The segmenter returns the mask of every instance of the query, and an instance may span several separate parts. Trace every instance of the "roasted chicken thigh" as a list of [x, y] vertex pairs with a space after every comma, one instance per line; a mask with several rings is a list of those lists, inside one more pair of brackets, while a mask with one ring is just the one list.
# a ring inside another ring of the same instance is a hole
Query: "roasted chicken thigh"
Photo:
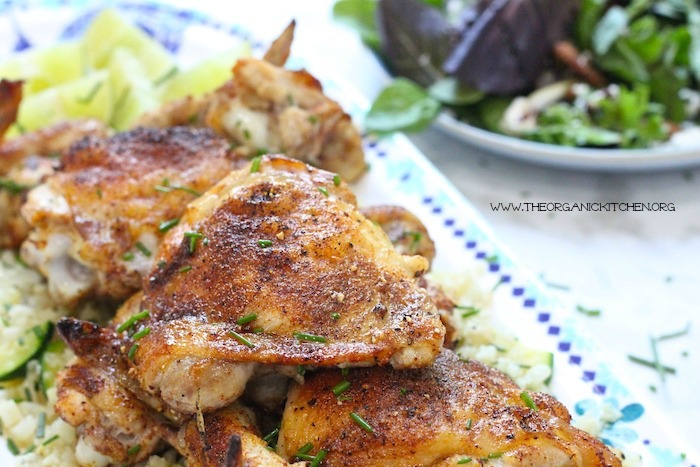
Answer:
[[20, 214], [20, 209], [26, 198], [28, 191], [54, 172], [59, 162], [58, 158], [72, 143], [88, 135], [101, 136], [106, 135], [106, 128], [97, 120], [77, 120], [59, 123], [0, 142], [0, 248], [16, 248], [24, 241], [30, 228]]
[[188, 97], [168, 104], [141, 117], [138, 125], [164, 127], [180, 125], [208, 126], [223, 135], [235, 146], [238, 153], [248, 157], [261, 153], [281, 153], [338, 174], [347, 181], [355, 181], [366, 169], [360, 133], [339, 104], [325, 95], [319, 81], [304, 70], [294, 71], [282, 68], [289, 54], [294, 28], [293, 22], [272, 45], [263, 60], [248, 58], [239, 60], [233, 67], [233, 78], [215, 91], [200, 98]]
[[48, 279], [50, 293], [56, 301], [70, 305], [89, 295], [122, 300], [141, 287], [141, 279], [151, 268], [156, 250], [165, 231], [177, 222], [187, 203], [216, 183], [236, 166], [238, 158], [228, 150], [228, 143], [210, 130], [177, 127], [163, 130], [141, 128], [106, 138], [89, 137], [72, 146], [61, 158], [61, 168], [42, 184], [30, 191], [21, 212], [31, 227], [31, 233], [22, 246], [22, 256], [27, 263], [41, 271]]
[[[445, 332], [437, 311], [427, 292], [416, 283], [428, 264], [423, 257], [399, 255], [383, 231], [359, 213], [352, 192], [334, 174], [316, 169], [298, 161], [280, 157], [264, 157], [233, 173], [189, 205], [179, 224], [167, 234], [156, 257], [157, 265], [147, 277], [138, 309], [144, 314], [138, 325], [144, 330], [138, 340], [128, 333], [105, 330], [101, 336], [105, 353], [121, 347], [130, 375], [148, 395], [162, 399], [174, 412], [190, 413], [211, 411], [231, 403], [243, 393], [247, 382], [256, 372], [275, 370], [293, 376], [299, 364], [312, 367], [390, 365], [396, 368], [429, 366], [439, 351]], [[75, 326], [64, 320], [58, 327], [78, 355], [99, 363], [99, 343], [85, 353], [80, 341], [87, 338], [86, 332], [66, 332]]]
[[[409, 466], [454, 465], [464, 463], [510, 466], [621, 466], [620, 462], [602, 442], [570, 425], [570, 415], [564, 406], [549, 395], [524, 391], [501, 372], [474, 361], [461, 361], [452, 351], [444, 349], [432, 366], [423, 369], [398, 371], [387, 367], [353, 369], [344, 377], [339, 370], [321, 370], [306, 378], [305, 384], [294, 384], [290, 391], [281, 426], [277, 452], [289, 460], [307, 443], [327, 452], [326, 466]], [[337, 392], [342, 382], [347, 381], [345, 390]]]

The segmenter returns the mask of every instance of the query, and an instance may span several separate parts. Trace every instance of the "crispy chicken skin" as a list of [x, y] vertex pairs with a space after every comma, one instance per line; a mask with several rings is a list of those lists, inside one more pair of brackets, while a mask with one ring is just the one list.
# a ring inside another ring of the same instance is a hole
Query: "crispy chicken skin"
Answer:
[[421, 255], [431, 263], [436, 255], [435, 245], [429, 234], [427, 229], [417, 216], [401, 206], [387, 205], [365, 207], [361, 209], [362, 214], [370, 220], [380, 226], [387, 234], [399, 253], [406, 255]]
[[[259, 364], [293, 374], [297, 365], [324, 366], [347, 366], [390, 365], [400, 369], [430, 365], [443, 343], [444, 330], [435, 307], [426, 291], [418, 286], [415, 279], [428, 267], [423, 257], [398, 255], [385, 234], [357, 211], [354, 196], [343, 182], [337, 185], [332, 174], [283, 157], [263, 157], [258, 167], [252, 164], [234, 172], [188, 206], [179, 225], [168, 233], [157, 256], [158, 264], [146, 280], [139, 309], [151, 312], [139, 325], [149, 329], [128, 361], [129, 373], [147, 393], [162, 399], [173, 410], [184, 413], [207, 412], [227, 405], [239, 397]], [[62, 334], [82, 358], [80, 341], [84, 333]], [[131, 348], [130, 337], [121, 334], [123, 352]], [[237, 320], [255, 313], [256, 320], [239, 326]], [[84, 358], [93, 358], [101, 352], [96, 347]]]
[[[97, 450], [118, 463], [135, 463], [145, 459], [163, 446], [162, 437], [173, 437], [177, 430], [170, 428], [159, 414], [140, 401], [121, 385], [113, 375], [75, 358], [66, 368], [59, 373], [57, 382], [59, 390], [55, 410], [66, 422], [77, 428], [77, 434]], [[139, 446], [138, 451], [130, 455], [135, 446]]]
[[[345, 379], [351, 383], [341, 400], [330, 390], [344, 379], [339, 370], [324, 370], [307, 377], [304, 384], [294, 384], [289, 394], [281, 425], [277, 451], [288, 460], [307, 442], [327, 451], [326, 466], [372, 466], [455, 465], [459, 459], [471, 457], [476, 465], [491, 464], [514, 466], [621, 466], [620, 462], [602, 442], [569, 425], [570, 417], [565, 407], [550, 396], [539, 393], [528, 393], [538, 410], [530, 408], [521, 396], [522, 390], [502, 373], [474, 361], [462, 362], [451, 350], [443, 350], [433, 366], [417, 370], [398, 371], [384, 367], [351, 370]], [[355, 412], [369, 424], [373, 432], [365, 431], [349, 416]]]
[[47, 277], [52, 297], [58, 302], [71, 305], [88, 295], [122, 300], [141, 287], [141, 279], [151, 268], [155, 251], [163, 235], [160, 223], [179, 218], [188, 202], [212, 186], [236, 166], [237, 157], [228, 151], [228, 144], [210, 130], [176, 127], [163, 130], [140, 128], [108, 138], [89, 137], [72, 146], [61, 158], [61, 170], [46, 179], [44, 183], [29, 192], [21, 213], [31, 226], [31, 233], [22, 246], [22, 256], [26, 262], [39, 270]]
[[[251, 410], [239, 404], [235, 403], [227, 407], [211, 414], [204, 415], [199, 424], [196, 417], [183, 425], [175, 437], [169, 437], [170, 443], [186, 458], [188, 467], [208, 467], [261, 466], [280, 467], [292, 465], [270, 450], [261, 437], [255, 421], [255, 415]], [[293, 465], [304, 466], [303, 462]]]
[[288, 57], [294, 28], [293, 22], [273, 44], [263, 60], [249, 58], [240, 60], [233, 66], [233, 78], [215, 91], [200, 98], [189, 97], [167, 104], [161, 108], [143, 115], [136, 124], [145, 126], [164, 127], [176, 125], [192, 125], [212, 128], [237, 146], [236, 152], [248, 158], [260, 152], [281, 153], [338, 174], [346, 180], [355, 181], [366, 169], [360, 133], [338, 103], [326, 97], [319, 81], [304, 70], [294, 71], [281, 68]]
[[22, 91], [23, 81], [13, 81], [2, 79], [0, 82], [0, 140], [2, 138], [9, 127], [15, 122], [22, 97]]
[[104, 135], [107, 131], [100, 122], [93, 120], [78, 120], [56, 124], [33, 132], [20, 135], [12, 139], [0, 142], [0, 178], [4, 183], [0, 190], [0, 248], [17, 248], [26, 237], [29, 229], [27, 224], [20, 214], [20, 209], [25, 200], [28, 191], [54, 172], [58, 163], [57, 157], [74, 142], [87, 135]]

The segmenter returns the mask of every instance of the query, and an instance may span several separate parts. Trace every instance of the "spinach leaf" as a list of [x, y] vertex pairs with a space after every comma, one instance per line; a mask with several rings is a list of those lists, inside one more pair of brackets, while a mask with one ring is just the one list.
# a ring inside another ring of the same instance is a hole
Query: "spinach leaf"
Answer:
[[444, 104], [451, 105], [465, 105], [472, 104], [479, 101], [485, 97], [485, 93], [468, 86], [465, 86], [459, 83], [456, 78], [450, 77], [439, 79], [428, 88], [429, 95]]
[[607, 10], [607, 11], [595, 27], [592, 36], [592, 46], [595, 53], [599, 55], [604, 55], [609, 51], [617, 39], [624, 34], [627, 28], [629, 19], [627, 11], [622, 7], [615, 5]]
[[365, 118], [365, 129], [370, 132], [383, 133], [398, 131], [421, 131], [432, 123], [441, 109], [440, 103], [428, 95], [424, 89], [408, 79], [398, 78], [381, 92], [375, 100]]
[[334, 4], [332, 13], [334, 20], [343, 23], [357, 31], [365, 44], [377, 52], [380, 48], [380, 41], [375, 20], [377, 3], [376, 0], [339, 0]]

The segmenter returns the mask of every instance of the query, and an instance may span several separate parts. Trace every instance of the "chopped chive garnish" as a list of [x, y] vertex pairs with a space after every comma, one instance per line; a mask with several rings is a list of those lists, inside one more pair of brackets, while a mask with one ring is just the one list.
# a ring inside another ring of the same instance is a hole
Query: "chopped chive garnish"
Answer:
[[138, 340], [150, 334], [151, 330], [151, 328], [149, 327], [145, 327], [133, 335], [133, 340]]
[[256, 313], [252, 313], [241, 317], [237, 319], [236, 323], [239, 325], [245, 325], [251, 323], [251, 322], [256, 320], [258, 316]]
[[349, 374], [349, 367], [345, 367], [341, 369], [341, 375], [345, 377], [346, 376]]
[[247, 128], [243, 130], [243, 135], [246, 140], [250, 140], [251, 136], [251, 134], [250, 132]]
[[184, 237], [189, 239], [189, 253], [192, 254], [194, 253], [196, 249], [197, 243], [202, 237], [203, 239], [203, 234], [198, 232], [189, 231], [184, 233]]
[[109, 122], [109, 126], [115, 127], [115, 121], [118, 115], [122, 112], [126, 102], [128, 99], [131, 92], [131, 86], [127, 85], [120, 93], [112, 108], [112, 112], [110, 116]]
[[100, 200], [101, 199], [103, 198], [103, 193], [101, 189], [99, 188], [97, 188], [96, 190], [96, 194]]
[[491, 264], [497, 263], [499, 260], [499, 258], [497, 254], [493, 254], [484, 258], [485, 261]]
[[297, 368], [297, 373], [302, 376], [304, 376], [307, 370], [305, 365], [298, 365]]
[[185, 266], [179, 269], [180, 274], [181, 273], [185, 273], [193, 269], [193, 267], [191, 266]]
[[308, 119], [309, 122], [313, 124], [317, 123], [318, 121], [318, 117], [315, 115], [310, 115]]
[[233, 337], [241, 344], [246, 346], [250, 348], [254, 348], [255, 346], [252, 342], [242, 335], [234, 331], [230, 331], [229, 334]]
[[277, 443], [277, 440], [279, 432], [279, 427], [278, 427], [263, 437], [263, 441], [264, 441], [271, 447], [275, 448]]
[[469, 430], [471, 429], [473, 424], [473, 420], [470, 418], [469, 420], [468, 418], [466, 425], [466, 429]]
[[350, 418], [362, 429], [369, 433], [373, 433], [375, 431], [374, 430], [371, 425], [367, 422], [358, 414], [354, 412], [350, 413]]
[[340, 318], [340, 314], [336, 312], [335, 312], [331, 314], [331, 318], [334, 320], [338, 320]]
[[311, 461], [316, 457], [309, 454], [303, 454], [299, 453], [295, 455], [295, 459], [296, 458], [303, 461]]
[[19, 184], [14, 181], [10, 179], [0, 179], [0, 188], [7, 191], [11, 194], [16, 195], [21, 193], [25, 190], [32, 188], [32, 186], [27, 185]]
[[472, 462], [472, 458], [470, 457], [466, 457], [468, 458], [463, 458], [457, 461], [457, 464], [467, 464]]
[[85, 105], [89, 104], [94, 98], [99, 90], [102, 86], [104, 81], [100, 81], [96, 83], [86, 96], [78, 98], [75, 100], [79, 103]]
[[342, 381], [333, 387], [332, 390], [333, 393], [336, 397], [339, 396], [345, 392], [350, 388], [351, 383], [348, 381]]
[[324, 196], [328, 197], [329, 195], [329, 194], [328, 190], [324, 187], [317, 187], [318, 191], [324, 195]]
[[266, 248], [272, 246], [273, 242], [270, 240], [262, 239], [257, 241], [258, 246], [262, 248]]
[[657, 341], [652, 337], [650, 337], [650, 342], [652, 350], [653, 362], [655, 368], [660, 377], [662, 382], [665, 382], [665, 373], [663, 370], [659, 355], [657, 348]]
[[36, 449], [36, 445], [32, 444], [25, 450], [24, 454], [27, 454], [31, 453]]
[[142, 242], [138, 241], [139, 242], [136, 242], [135, 246], [144, 256], [149, 257], [150, 257], [152, 253]]
[[313, 444], [309, 442], [308, 442], [300, 448], [299, 449], [295, 455], [297, 457], [301, 455], [305, 455], [309, 453], [313, 448]]
[[464, 310], [465, 311], [461, 314], [462, 318], [468, 318], [475, 315], [480, 313], [481, 310], [475, 307], [471, 306], [466, 306], [458, 305], [453, 308], [460, 310]]
[[400, 396], [406, 396], [408, 393], [409, 392], [408, 389], [404, 387], [405, 388], [400, 388], [399, 392]]
[[129, 251], [127, 252], [126, 252], [122, 255], [122, 259], [125, 261], [129, 261], [134, 259], [135, 255], [133, 252]]
[[339, 186], [341, 182], [341, 178], [337, 173], [333, 178], [333, 182], [335, 186]]
[[134, 343], [130, 348], [127, 354], [128, 359], [133, 360], [134, 357], [139, 345], [138, 343]]
[[264, 332], [264, 330], [263, 328], [258, 326], [259, 327], [255, 327], [252, 329], [253, 333], [258, 334], [260, 334]]
[[576, 311], [587, 316], [591, 316], [592, 317], [601, 315], [601, 310], [597, 309], [590, 309], [585, 307], [581, 305], [577, 305], [576, 307]]
[[178, 218], [174, 218], [162, 222], [160, 223], [158, 228], [160, 232], [166, 232], [174, 227], [179, 223], [180, 219]]
[[523, 391], [520, 393], [520, 397], [531, 410], [537, 411], [539, 410], [537, 406], [527, 391]]
[[42, 443], [42, 446], [46, 446], [55, 441], [59, 438], [59, 435], [57, 433]]
[[254, 173], [259, 172], [262, 156], [260, 155], [253, 158], [251, 164], [250, 173]]
[[[651, 361], [632, 355], [628, 355], [628, 359], [633, 362], [650, 368], [657, 369], [655, 362]], [[661, 371], [671, 374], [675, 374], [677, 369], [665, 365], [661, 365]]]
[[309, 467], [319, 467], [322, 462], [326, 458], [327, 452], [326, 450], [320, 449], [312, 461]]
[[654, 339], [657, 341], [666, 340], [684, 336], [684, 335], [689, 334], [688, 333], [690, 329], [690, 322], [688, 322], [684, 328], [682, 330], [662, 335], [659, 336]]
[[317, 335], [310, 334], [308, 333], [297, 332], [292, 335], [296, 338], [301, 341], [314, 342], [321, 343], [325, 343], [328, 341], [325, 337]]
[[35, 436], [38, 440], [39, 439], [43, 438], [45, 435], [46, 417], [46, 413], [44, 412], [40, 412], [38, 416], [38, 422]]
[[503, 453], [499, 452], [495, 452], [488, 454], [487, 458], [490, 459], [494, 459], [502, 457]]
[[128, 329], [130, 329], [133, 325], [139, 321], [146, 319], [150, 314], [149, 310], [144, 310], [140, 312], [135, 314], [130, 317], [120, 325], [117, 328], [117, 332], [123, 332]]
[[127, 451], [127, 456], [131, 457], [132, 456], [136, 455], [141, 449], [141, 445], [140, 444], [136, 444], [136, 445], [130, 447]]
[[178, 68], [177, 66], [173, 66], [162, 76], [158, 78], [153, 82], [153, 86], [156, 87], [162, 84], [173, 77], [178, 73]]
[[8, 438], [7, 441], [7, 447], [10, 452], [14, 455], [16, 456], [20, 454], [20, 450], [12, 439]]
[[160, 185], [155, 185], [154, 188], [155, 190], [160, 192], [167, 193], [171, 192], [174, 190], [178, 190], [186, 192], [195, 196], [201, 196], [201, 193], [191, 188], [179, 185], [170, 185], [169, 181], [166, 177]]

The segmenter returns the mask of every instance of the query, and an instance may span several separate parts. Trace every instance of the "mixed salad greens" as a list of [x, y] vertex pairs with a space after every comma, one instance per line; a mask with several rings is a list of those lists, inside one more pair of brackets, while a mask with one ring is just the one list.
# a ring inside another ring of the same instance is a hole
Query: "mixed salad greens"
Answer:
[[700, 3], [695, 0], [338, 0], [334, 6], [334, 17], [356, 29], [396, 78], [376, 99], [365, 120], [366, 129], [376, 132], [417, 131], [426, 127], [445, 109], [462, 121], [481, 128], [534, 141], [569, 146], [612, 148], [646, 148], [665, 142], [676, 132], [700, 122]]

